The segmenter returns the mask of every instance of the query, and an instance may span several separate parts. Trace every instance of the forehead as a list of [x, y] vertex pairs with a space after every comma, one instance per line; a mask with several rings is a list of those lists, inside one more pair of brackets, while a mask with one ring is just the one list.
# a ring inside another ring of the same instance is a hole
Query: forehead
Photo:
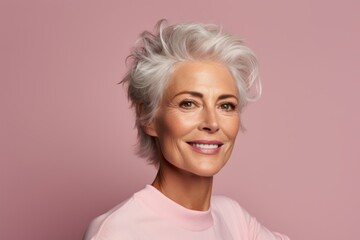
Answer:
[[237, 86], [235, 81], [233, 77], [228, 68], [224, 65], [220, 63], [209, 61], [195, 61], [193, 62], [188, 62], [180, 63], [176, 66], [175, 70], [170, 79], [168, 85], [166, 92], [180, 91], [191, 90], [203, 91], [212, 90], [217, 90], [222, 93], [231, 94], [237, 95]]

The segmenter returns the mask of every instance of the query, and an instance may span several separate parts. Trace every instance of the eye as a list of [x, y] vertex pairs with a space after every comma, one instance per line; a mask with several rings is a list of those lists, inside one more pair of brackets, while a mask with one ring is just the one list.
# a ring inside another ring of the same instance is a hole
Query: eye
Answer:
[[187, 109], [191, 109], [195, 107], [196, 107], [196, 103], [194, 101], [190, 100], [185, 100], [181, 102], [180, 102], [179, 106], [182, 108]]
[[228, 102], [230, 103], [222, 103], [220, 106], [221, 109], [227, 111], [234, 111], [236, 109], [236, 105], [232, 103]]

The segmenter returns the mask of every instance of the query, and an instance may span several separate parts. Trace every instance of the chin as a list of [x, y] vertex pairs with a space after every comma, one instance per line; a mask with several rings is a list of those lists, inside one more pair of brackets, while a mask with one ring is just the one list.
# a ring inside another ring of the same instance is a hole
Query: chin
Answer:
[[195, 169], [192, 171], [188, 171], [191, 173], [197, 176], [204, 177], [212, 177], [216, 175], [216, 174], [222, 169], [218, 167], [216, 168], [208, 168], [196, 169], [195, 171]]

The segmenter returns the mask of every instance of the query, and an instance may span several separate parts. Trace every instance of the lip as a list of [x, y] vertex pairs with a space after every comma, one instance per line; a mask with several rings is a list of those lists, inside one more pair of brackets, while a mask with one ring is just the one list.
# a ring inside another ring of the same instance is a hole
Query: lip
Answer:
[[187, 142], [192, 149], [197, 152], [202, 154], [209, 155], [214, 155], [218, 153], [220, 151], [223, 144], [222, 142], [215, 140], [193, 140], [195, 141], [191, 141]]

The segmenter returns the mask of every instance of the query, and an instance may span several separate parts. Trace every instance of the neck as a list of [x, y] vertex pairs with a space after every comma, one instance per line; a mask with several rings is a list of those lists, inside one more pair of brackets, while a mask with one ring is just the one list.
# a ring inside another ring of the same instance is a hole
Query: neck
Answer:
[[189, 209], [201, 211], [205, 211], [209, 209], [210, 205], [210, 200], [211, 196], [212, 188], [213, 177], [206, 177], [198, 176], [180, 169], [172, 165], [165, 160], [161, 162], [159, 170], [155, 179], [152, 185], [156, 188], [166, 196], [184, 207]]

